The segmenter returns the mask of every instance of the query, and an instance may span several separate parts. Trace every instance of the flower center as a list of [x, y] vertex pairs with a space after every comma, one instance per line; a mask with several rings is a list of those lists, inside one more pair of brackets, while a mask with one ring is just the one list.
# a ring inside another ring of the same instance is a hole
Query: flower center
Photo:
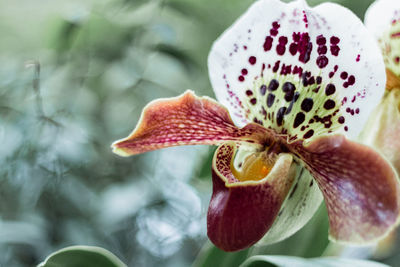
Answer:
[[242, 164], [241, 170], [237, 170], [231, 162], [231, 170], [233, 174], [238, 180], [242, 182], [247, 181], [258, 181], [262, 179], [268, 175], [272, 168], [274, 163], [272, 159], [264, 152], [258, 152], [250, 155], [246, 158]]
[[393, 73], [390, 69], [386, 69], [387, 78], [386, 89], [389, 90], [395, 89], [399, 90], [400, 88], [400, 78]]
[[[340, 111], [342, 104], [337, 88], [333, 83], [327, 83], [322, 80], [321, 76], [313, 75], [309, 72], [304, 72], [300, 79], [297, 75], [282, 75], [275, 73], [268, 75], [267, 73], [262, 77], [257, 78], [252, 84], [253, 88], [246, 89], [246, 100], [242, 102], [246, 111], [246, 115], [247, 119], [268, 128], [276, 129], [278, 133], [286, 134], [291, 143], [297, 140], [307, 139], [327, 133], [339, 128], [345, 121], [343, 115]], [[354, 76], [350, 75], [346, 72], [343, 72], [346, 77], [342, 78], [351, 79], [353, 83]], [[353, 110], [353, 114], [358, 112]]]

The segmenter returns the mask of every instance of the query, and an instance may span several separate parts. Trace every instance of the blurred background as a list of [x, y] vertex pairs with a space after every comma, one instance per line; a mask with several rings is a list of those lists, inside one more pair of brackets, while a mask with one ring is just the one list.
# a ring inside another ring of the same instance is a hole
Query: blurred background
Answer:
[[[176, 96], [188, 89], [194, 89], [198, 95], [214, 96], [207, 74], [207, 56], [212, 43], [253, 1], [247, 0], [37, 0], [1, 0], [0, 5], [0, 216], [0, 266], [34, 266], [52, 252], [63, 247], [76, 244], [101, 246], [111, 251], [129, 266], [190, 266], [195, 260], [195, 266], [237, 266], [249, 255], [264, 253], [311, 257], [334, 254], [369, 257], [371, 249], [354, 249], [332, 248], [327, 239], [328, 223], [324, 206], [307, 226], [293, 237], [276, 245], [229, 254], [218, 250], [207, 241], [205, 216], [211, 192], [210, 166], [214, 148], [204, 146], [171, 148], [128, 158], [121, 158], [111, 153], [110, 143], [129, 134], [134, 127], [145, 104], [156, 98]], [[337, 2], [352, 9], [361, 19], [372, 0], [342, 0]], [[398, 244], [379, 260], [393, 266], [400, 266], [399, 240], [392, 240]], [[325, 1], [309, 0], [311, 6]]]

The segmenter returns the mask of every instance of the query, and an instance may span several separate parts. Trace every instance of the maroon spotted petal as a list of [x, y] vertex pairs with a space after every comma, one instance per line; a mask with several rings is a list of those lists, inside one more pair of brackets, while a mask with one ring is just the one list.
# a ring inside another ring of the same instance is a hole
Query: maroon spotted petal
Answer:
[[250, 124], [241, 129], [237, 128], [233, 123], [226, 109], [215, 101], [209, 98], [203, 97], [197, 97], [192, 91], [188, 91], [177, 98], [155, 100], [146, 106], [142, 113], [141, 118], [137, 126], [131, 134], [127, 138], [117, 141], [112, 145], [115, 153], [123, 156], [127, 156], [172, 146], [185, 145], [205, 144], [210, 145], [220, 144], [228, 140], [240, 142], [244, 141], [258, 145], [262, 144], [267, 130], [261, 126], [256, 124]]
[[263, 179], [259, 181], [252, 181], [242, 182], [238, 181], [232, 173], [230, 167], [236, 151], [236, 144], [229, 142], [219, 147], [215, 153], [212, 166], [213, 192], [208, 211], [207, 220], [207, 230], [210, 240], [218, 247], [226, 251], [234, 251], [246, 248], [252, 245], [261, 239], [269, 229], [277, 216], [282, 204], [292, 185], [294, 178], [295, 172], [292, 166], [292, 156], [289, 154], [280, 154], [271, 172]]
[[289, 141], [312, 138], [333, 132], [343, 134], [350, 138], [357, 137], [372, 110], [379, 102], [384, 93], [385, 77], [385, 67], [378, 47], [363, 24], [351, 11], [337, 4], [326, 3], [310, 8], [305, 0], [285, 2], [278, 0], [260, 0], [255, 2], [239, 19], [216, 40], [209, 54], [208, 63], [210, 79], [218, 101], [227, 107], [236, 125], [245, 125], [249, 122], [256, 122], [279, 133], [288, 134]]
[[353, 142], [340, 135], [322, 137], [317, 139], [311, 143], [307, 147], [297, 144], [294, 150], [306, 164], [318, 183], [323, 193], [328, 211], [330, 226], [330, 237], [334, 240], [349, 243], [360, 244], [374, 242], [381, 238], [393, 228], [398, 221], [400, 210], [400, 189], [397, 177], [391, 166], [376, 152], [367, 146]]

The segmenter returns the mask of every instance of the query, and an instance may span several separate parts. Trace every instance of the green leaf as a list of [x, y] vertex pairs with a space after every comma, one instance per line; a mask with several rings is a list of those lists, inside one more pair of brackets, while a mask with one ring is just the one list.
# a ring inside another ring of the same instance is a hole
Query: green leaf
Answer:
[[226, 252], [219, 249], [213, 245], [209, 242], [207, 242], [200, 252], [198, 256], [192, 266], [193, 267], [207, 267], [211, 266], [226, 267], [238, 267], [248, 256], [249, 249], [244, 250], [236, 252]]
[[126, 265], [121, 261], [113, 254], [107, 250], [99, 247], [89, 246], [73, 246], [64, 248], [51, 254], [46, 260], [38, 265], [38, 267], [83, 267], [81, 266], [90, 267], [126, 267]]
[[387, 265], [370, 261], [351, 259], [329, 257], [325, 258], [318, 258], [306, 259], [297, 257], [283, 256], [254, 256], [247, 259], [240, 267], [265, 267], [269, 266], [274, 267], [307, 267], [311, 266], [316, 267], [334, 267], [338, 266], [345, 267], [390, 267]]

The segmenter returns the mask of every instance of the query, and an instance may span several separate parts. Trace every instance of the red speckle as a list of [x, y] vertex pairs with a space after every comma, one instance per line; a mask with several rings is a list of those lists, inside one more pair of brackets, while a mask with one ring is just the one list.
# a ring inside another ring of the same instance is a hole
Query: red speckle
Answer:
[[286, 66], [286, 67], [283, 73], [284, 75], [291, 74], [292, 68], [292, 67], [293, 66], [290, 65]]
[[271, 28], [270, 33], [272, 36], [277, 36], [278, 35], [278, 31], [274, 29], [272, 29]]
[[339, 46], [335, 45], [332, 45], [330, 48], [331, 54], [334, 56], [338, 56], [339, 54], [340, 49]]
[[317, 66], [322, 69], [323, 68], [324, 68], [328, 65], [329, 61], [327, 57], [323, 55], [322, 55], [318, 57], [316, 61]]
[[348, 84], [350, 85], [354, 85], [355, 81], [355, 78], [352, 74], [348, 79]]
[[345, 131], [348, 131], [348, 127], [346, 125], [344, 128]]
[[348, 75], [348, 73], [346, 72], [342, 72], [340, 75], [340, 76], [343, 80], [347, 79]]
[[273, 29], [277, 29], [276, 30], [280, 28], [280, 24], [276, 21], [275, 20], [272, 24]]
[[355, 113], [358, 114], [359, 114], [360, 111], [359, 108], [356, 108]]
[[320, 45], [317, 50], [317, 51], [319, 55], [323, 55], [327, 53], [327, 46], [323, 45]]
[[291, 43], [289, 47], [289, 52], [294, 56], [297, 52], [298, 48], [296, 43]]
[[252, 66], [253, 65], [256, 63], [256, 57], [252, 56], [250, 56], [249, 58], [249, 62]]
[[291, 73], [296, 74], [300, 75], [298, 76], [301, 77], [303, 73], [303, 69], [301, 67], [295, 66], [294, 65], [293, 72]]
[[271, 36], [267, 36], [265, 39], [265, 41], [263, 45], [264, 51], [269, 51], [272, 47], [273, 38]]
[[247, 50], [247, 46], [243, 46], [243, 49], [246, 50]]
[[312, 43], [310, 42], [310, 38], [308, 34], [309, 33], [302, 33], [300, 37], [300, 41], [298, 43], [298, 50], [300, 54], [299, 57], [299, 61], [306, 63], [310, 60], [310, 56], [312, 51]]
[[284, 36], [280, 36], [278, 42], [279, 40], [279, 44], [284, 45], [286, 45], [288, 41], [288, 38]]
[[316, 41], [318, 45], [325, 45], [326, 43], [326, 39], [322, 34], [316, 37]]
[[400, 62], [400, 57], [398, 56], [396, 56], [394, 60], [396, 64], [399, 64]]
[[329, 74], [329, 78], [332, 78], [334, 76], [335, 72], [330, 72]]
[[280, 62], [281, 61], [277, 61], [276, 63], [275, 61], [275, 64], [272, 70], [274, 71], [272, 72], [277, 72], [279, 68]]
[[238, 77], [238, 80], [241, 82], [243, 82], [245, 79], [242, 75]]
[[395, 33], [391, 34], [391, 36], [392, 38], [396, 38], [400, 37], [400, 32]]
[[293, 41], [298, 42], [300, 41], [300, 33], [299, 32], [295, 33], [297, 32], [293, 32], [292, 37]]
[[308, 21], [307, 16], [304, 10], [303, 11], [303, 20], [305, 24], [305, 27], [308, 28]]
[[246, 70], [245, 68], [241, 70], [242, 75], [247, 75], [248, 73], [247, 68]]
[[356, 60], [356, 62], [359, 62], [360, 60], [360, 54], [358, 54]]
[[276, 50], [279, 56], [280, 54], [281, 56], [284, 55], [286, 49], [284, 45], [279, 45], [281, 44], [277, 45]]
[[345, 118], [342, 116], [338, 118], [338, 122], [341, 124], [343, 124], [345, 122]]
[[247, 90], [246, 93], [247, 96], [252, 96], [253, 94], [254, 93], [250, 90]]
[[333, 35], [330, 39], [330, 43], [333, 45], [337, 45], [340, 41], [340, 39], [338, 37], [334, 36]]

